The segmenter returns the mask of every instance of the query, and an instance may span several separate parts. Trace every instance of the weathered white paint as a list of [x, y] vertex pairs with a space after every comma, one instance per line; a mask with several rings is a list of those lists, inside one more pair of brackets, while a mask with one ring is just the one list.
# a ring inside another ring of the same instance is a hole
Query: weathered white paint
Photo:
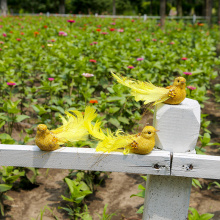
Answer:
[[177, 105], [158, 104], [155, 108], [154, 121], [154, 127], [160, 131], [157, 132], [156, 143], [156, 147], [173, 152], [186, 152], [194, 150], [198, 138], [200, 127], [200, 106], [198, 102], [194, 100], [186, 98], [181, 104]]
[[174, 176], [181, 176], [199, 178], [216, 179], [220, 179], [220, 156], [198, 155], [186, 153], [174, 153], [173, 156], [172, 166], [171, 175]]
[[64, 147], [55, 151], [49, 152], [41, 151], [37, 146], [23, 145], [0, 145], [0, 165], [7, 166], [33, 167], [44, 168], [76, 169], [77, 170], [93, 170], [104, 171], [121, 172], [136, 173], [145, 174], [166, 175], [170, 175], [170, 152], [164, 151], [156, 150], [147, 155], [142, 155], [132, 154], [124, 155], [120, 152], [114, 152], [110, 154], [106, 154], [95, 152], [95, 149], [87, 148], [68, 148]]
[[[181, 152], [194, 151], [196, 142], [198, 138], [200, 125], [200, 107], [197, 101], [189, 99], [185, 99], [180, 105], [172, 105], [162, 104], [156, 105], [154, 115], [154, 127], [159, 130], [156, 142], [156, 146], [164, 150], [167, 150], [173, 152]], [[192, 180], [191, 178], [179, 177], [168, 177], [168, 178], [160, 176], [148, 175], [148, 180], [146, 184], [145, 205], [143, 219], [146, 220], [183, 220], [187, 219]], [[171, 166], [171, 174], [172, 172], [172, 164]]]

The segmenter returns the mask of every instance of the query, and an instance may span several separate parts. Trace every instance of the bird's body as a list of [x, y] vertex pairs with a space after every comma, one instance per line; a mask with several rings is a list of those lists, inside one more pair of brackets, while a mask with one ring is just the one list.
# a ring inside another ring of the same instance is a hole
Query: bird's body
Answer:
[[48, 130], [46, 125], [42, 124], [39, 124], [37, 128], [37, 134], [35, 140], [37, 146], [42, 150], [47, 151], [51, 151], [55, 150], [59, 148], [58, 139], [55, 134]]
[[130, 153], [143, 154], [147, 154], [151, 152], [154, 147], [155, 143], [155, 134], [156, 130], [154, 127], [150, 126], [146, 126], [141, 133], [132, 135], [124, 134], [120, 131], [122, 130], [117, 130], [114, 134], [108, 130], [106, 135], [100, 128], [100, 122], [95, 122], [97, 123], [93, 126], [90, 122], [87, 126], [90, 135], [99, 140], [99, 142], [96, 148], [96, 151], [101, 151], [105, 153], [108, 153], [114, 151], [121, 151], [122, 148], [124, 154]]
[[144, 101], [144, 104], [152, 103], [156, 104], [164, 102], [164, 103], [168, 104], [172, 104], [174, 105], [179, 104], [185, 99], [186, 95], [185, 86], [186, 88], [186, 81], [184, 77], [177, 77], [174, 81], [173, 85], [169, 86], [165, 88], [154, 86], [152, 83], [148, 82], [143, 82], [136, 80], [128, 79], [125, 77], [120, 77], [112, 73], [115, 79], [116, 78], [118, 82], [130, 88], [131, 88], [131, 93], [135, 98], [136, 101]]
[[64, 144], [68, 142], [75, 142], [80, 140], [84, 140], [87, 138], [88, 132], [88, 131], [85, 126], [85, 122], [87, 121], [91, 122], [96, 116], [95, 111], [92, 107], [86, 107], [84, 115], [81, 112], [77, 111], [72, 111], [75, 115], [75, 116], [72, 114], [66, 111], [67, 119], [63, 118], [65, 117], [60, 116], [62, 120], [63, 125], [60, 127], [54, 130], [48, 131], [47, 126], [43, 124], [39, 124], [37, 127], [37, 133], [35, 139], [36, 144], [41, 150], [48, 151], [52, 151], [58, 149], [60, 145]]

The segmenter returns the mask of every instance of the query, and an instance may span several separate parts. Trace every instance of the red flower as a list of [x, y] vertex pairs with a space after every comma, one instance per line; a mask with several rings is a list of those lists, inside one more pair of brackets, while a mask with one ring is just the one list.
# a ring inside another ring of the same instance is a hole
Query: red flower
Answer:
[[97, 29], [95, 30], [99, 32], [102, 30], [99, 28]]
[[136, 20], [132, 19], [131, 22], [134, 22]]
[[21, 41], [21, 39], [19, 38], [15, 39], [18, 41]]
[[75, 20], [71, 19], [70, 19], [66, 21], [70, 23], [75, 23]]
[[96, 63], [97, 61], [93, 59], [88, 60], [92, 63]]
[[108, 29], [111, 31], [115, 31], [115, 29], [113, 28]]
[[6, 83], [8, 84], [6, 85], [12, 86], [16, 85], [16, 83], [11, 81]]
[[49, 27], [46, 25], [43, 26], [45, 29]]
[[99, 102], [96, 100], [90, 100], [89, 103], [93, 104], [97, 104]]
[[24, 35], [24, 32], [22, 32], [19, 34]]
[[180, 59], [184, 60], [187, 60], [189, 58], [184, 57]]

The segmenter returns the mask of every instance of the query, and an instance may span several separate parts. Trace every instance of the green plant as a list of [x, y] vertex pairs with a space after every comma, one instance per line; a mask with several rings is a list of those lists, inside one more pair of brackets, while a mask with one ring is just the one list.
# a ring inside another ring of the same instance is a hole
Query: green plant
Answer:
[[194, 208], [190, 207], [189, 210], [191, 213], [188, 213], [188, 219], [191, 220], [207, 220], [211, 219], [214, 215], [214, 214], [207, 213], [200, 215], [199, 215], [198, 211]]
[[31, 220], [38, 220], [43, 220], [43, 216], [44, 214], [47, 210], [51, 213], [54, 218], [54, 219], [59, 220], [59, 219], [53, 212], [53, 210], [46, 205], [47, 206], [43, 206], [45, 207], [40, 211], [40, 213], [37, 217], [36, 219], [35, 218], [31, 218]]
[[[59, 209], [62, 209], [68, 212], [68, 216], [69, 215], [73, 217], [78, 217], [76, 216], [79, 215], [82, 209], [82, 202], [84, 198], [88, 195], [92, 193], [89, 189], [85, 182], [82, 181], [72, 180], [68, 178], [65, 178], [65, 182], [67, 183], [69, 190], [70, 197], [69, 198], [62, 195], [61, 196], [63, 200], [68, 202], [71, 204], [67, 206], [69, 207], [59, 207]], [[76, 219], [78, 218], [74, 218]]]
[[116, 213], [108, 214], [107, 213], [107, 208], [108, 204], [105, 204], [103, 211], [102, 216], [98, 214], [97, 214], [100, 220], [110, 220], [112, 217], [118, 215]]
[[20, 172], [20, 171], [12, 166], [2, 166], [2, 167], [0, 170], [0, 207], [1, 215], [5, 216], [4, 215], [4, 203], [3, 205], [4, 200], [13, 200], [11, 197], [6, 195], [6, 192], [12, 188], [13, 187], [13, 183], [21, 177], [25, 175], [25, 172], [23, 171]]

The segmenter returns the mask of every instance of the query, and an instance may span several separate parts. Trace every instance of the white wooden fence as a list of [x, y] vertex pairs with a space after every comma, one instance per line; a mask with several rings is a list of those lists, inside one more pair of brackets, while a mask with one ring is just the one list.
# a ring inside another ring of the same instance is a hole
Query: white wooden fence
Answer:
[[[126, 15], [98, 15], [97, 13], [93, 15], [93, 14], [71, 14], [64, 14], [52, 13], [49, 12], [45, 13], [33, 13], [29, 14], [27, 13], [23, 14], [19, 13], [14, 13], [10, 15], [19, 16], [44, 16], [51, 17], [49, 16], [60, 17], [80, 17], [78, 18], [85, 17], [92, 17], [109, 18], [113, 18], [138, 19], [142, 19], [145, 21], [148, 19], [155, 19], [159, 20], [160, 18], [160, 16], [149, 16], [146, 14], [142, 15], [144, 16], [129, 15], [125, 16]], [[207, 20], [207, 17], [203, 16], [196, 16], [195, 14], [192, 16], [166, 16], [166, 19], [171, 20], [191, 20], [194, 24], [196, 21], [197, 20]], [[1, 16], [1, 12], [0, 14]]]
[[192, 183], [192, 177], [199, 178], [220, 179], [220, 157], [216, 156], [200, 155], [196, 155], [194, 149], [199, 134], [200, 124], [200, 107], [197, 101], [186, 99], [179, 105], [172, 105], [160, 104], [155, 108], [154, 125], [159, 130], [156, 142], [156, 147], [161, 148], [153, 150], [149, 155], [141, 155], [133, 154], [123, 155], [122, 153], [116, 152], [109, 154], [103, 154], [99, 152], [95, 152], [95, 149], [85, 148], [62, 148], [52, 152], [46, 153], [40, 150], [37, 146], [23, 145], [0, 145], [0, 166], [11, 166], [68, 169], [92, 170], [131, 173], [148, 174], [146, 189], [145, 204], [143, 219], [152, 220], [185, 220], [187, 217], [191, 187]]

